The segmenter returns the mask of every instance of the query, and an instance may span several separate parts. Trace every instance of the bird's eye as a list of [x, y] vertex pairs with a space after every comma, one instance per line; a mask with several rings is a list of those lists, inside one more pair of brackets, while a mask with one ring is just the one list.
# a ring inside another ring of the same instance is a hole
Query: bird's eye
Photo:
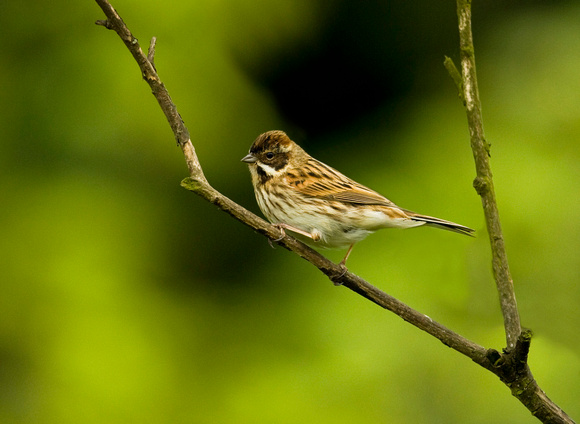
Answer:
[[274, 153], [272, 152], [267, 152], [266, 154], [266, 158], [270, 160], [274, 158]]

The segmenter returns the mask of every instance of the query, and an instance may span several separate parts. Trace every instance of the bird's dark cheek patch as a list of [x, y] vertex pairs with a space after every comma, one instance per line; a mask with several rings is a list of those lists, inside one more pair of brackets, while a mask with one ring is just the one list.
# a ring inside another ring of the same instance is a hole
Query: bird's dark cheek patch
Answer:
[[274, 170], [278, 171], [284, 167], [288, 164], [288, 154], [286, 153], [279, 153], [270, 161], [268, 163], [269, 167], [270, 165]]

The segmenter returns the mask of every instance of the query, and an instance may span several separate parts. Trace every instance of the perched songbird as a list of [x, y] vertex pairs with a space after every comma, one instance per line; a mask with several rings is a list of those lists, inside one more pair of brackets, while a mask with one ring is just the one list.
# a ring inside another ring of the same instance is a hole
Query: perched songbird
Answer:
[[334, 169], [310, 156], [282, 131], [269, 131], [259, 136], [252, 145], [249, 152], [241, 161], [248, 163], [257, 202], [264, 215], [283, 232], [289, 230], [296, 234], [297, 238], [314, 247], [333, 248], [350, 247], [340, 264], [344, 266], [354, 244], [381, 228], [410, 228], [424, 225], [436, 227], [467, 235], [473, 235], [473, 229], [448, 221], [433, 217], [418, 214], [401, 208], [378, 193], [356, 182]]

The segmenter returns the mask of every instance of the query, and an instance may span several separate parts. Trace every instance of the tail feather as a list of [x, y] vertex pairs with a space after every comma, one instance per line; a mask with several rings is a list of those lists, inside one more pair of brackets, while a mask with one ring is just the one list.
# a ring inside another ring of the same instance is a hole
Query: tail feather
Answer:
[[425, 222], [425, 225], [431, 226], [458, 233], [474, 237], [475, 230], [465, 226], [449, 221], [429, 216], [416, 214], [412, 213], [414, 214], [410, 214], [412, 220], [417, 221]]

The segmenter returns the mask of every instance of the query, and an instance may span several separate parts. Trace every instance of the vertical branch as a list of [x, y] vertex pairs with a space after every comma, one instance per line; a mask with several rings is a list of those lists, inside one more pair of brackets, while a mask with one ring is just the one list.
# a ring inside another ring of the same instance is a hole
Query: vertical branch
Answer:
[[457, 11], [459, 23], [461, 69], [462, 81], [462, 97], [465, 106], [476, 170], [476, 177], [474, 181], [474, 187], [481, 198], [491, 245], [493, 272], [499, 294], [501, 309], [503, 314], [507, 346], [509, 350], [514, 348], [521, 330], [520, 322], [512, 279], [510, 273], [495, 195], [492, 174], [489, 161], [490, 151], [490, 145], [485, 139], [477, 80], [471, 22], [471, 0], [457, 0]]

